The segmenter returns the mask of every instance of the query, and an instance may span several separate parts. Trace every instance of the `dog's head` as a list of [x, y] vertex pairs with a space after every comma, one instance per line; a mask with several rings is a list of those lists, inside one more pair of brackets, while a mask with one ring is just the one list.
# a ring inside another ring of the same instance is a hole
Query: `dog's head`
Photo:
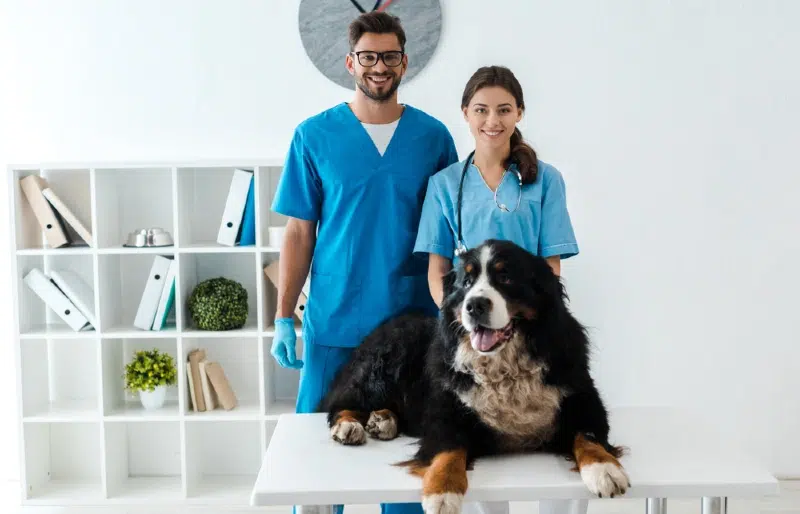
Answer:
[[449, 324], [458, 323], [469, 335], [472, 348], [479, 353], [486, 354], [495, 352], [514, 335], [520, 324], [546, 315], [548, 311], [563, 305], [564, 295], [560, 280], [544, 258], [536, 256], [510, 241], [488, 240], [463, 255], [458, 265], [444, 278], [444, 299], [442, 307], [444, 320]]

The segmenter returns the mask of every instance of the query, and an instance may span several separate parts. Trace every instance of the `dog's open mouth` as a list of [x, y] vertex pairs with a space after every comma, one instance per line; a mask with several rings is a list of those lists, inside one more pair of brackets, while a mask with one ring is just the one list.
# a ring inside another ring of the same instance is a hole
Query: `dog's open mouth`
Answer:
[[480, 352], [488, 352], [509, 339], [510, 339], [514, 331], [513, 319], [504, 327], [500, 329], [493, 329], [478, 325], [477, 327], [470, 332], [470, 339], [473, 349]]

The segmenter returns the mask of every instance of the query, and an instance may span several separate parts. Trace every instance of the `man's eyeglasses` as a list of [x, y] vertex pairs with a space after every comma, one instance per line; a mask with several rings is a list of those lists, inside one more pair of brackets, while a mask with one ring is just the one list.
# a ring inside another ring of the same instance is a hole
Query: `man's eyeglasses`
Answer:
[[404, 52], [400, 51], [374, 52], [376, 51], [360, 51], [356, 52], [350, 52], [357, 57], [359, 64], [365, 67], [371, 67], [376, 65], [381, 58], [387, 67], [395, 67], [400, 65], [404, 56]]

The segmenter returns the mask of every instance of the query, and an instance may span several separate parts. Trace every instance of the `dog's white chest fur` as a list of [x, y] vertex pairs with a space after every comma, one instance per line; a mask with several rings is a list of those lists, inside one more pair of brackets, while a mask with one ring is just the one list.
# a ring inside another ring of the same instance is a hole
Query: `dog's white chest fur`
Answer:
[[562, 395], [558, 388], [543, 385], [544, 370], [540, 364], [533, 361], [525, 354], [524, 342], [516, 335], [494, 355], [481, 355], [472, 350], [468, 342], [459, 346], [454, 361], [455, 369], [472, 375], [478, 384], [468, 391], [459, 393], [460, 400], [473, 410], [487, 424], [496, 430], [509, 436], [509, 445], [535, 446], [551, 435]]

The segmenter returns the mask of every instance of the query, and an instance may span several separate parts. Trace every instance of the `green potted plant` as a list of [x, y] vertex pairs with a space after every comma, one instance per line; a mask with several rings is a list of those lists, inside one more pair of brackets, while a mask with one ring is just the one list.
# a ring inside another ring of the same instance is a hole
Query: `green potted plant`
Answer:
[[138, 392], [140, 400], [144, 408], [148, 410], [160, 408], [164, 404], [167, 387], [176, 384], [177, 372], [174, 360], [170, 354], [160, 352], [157, 348], [150, 350], [136, 350], [132, 359], [126, 366], [124, 376], [126, 389], [134, 393]]

